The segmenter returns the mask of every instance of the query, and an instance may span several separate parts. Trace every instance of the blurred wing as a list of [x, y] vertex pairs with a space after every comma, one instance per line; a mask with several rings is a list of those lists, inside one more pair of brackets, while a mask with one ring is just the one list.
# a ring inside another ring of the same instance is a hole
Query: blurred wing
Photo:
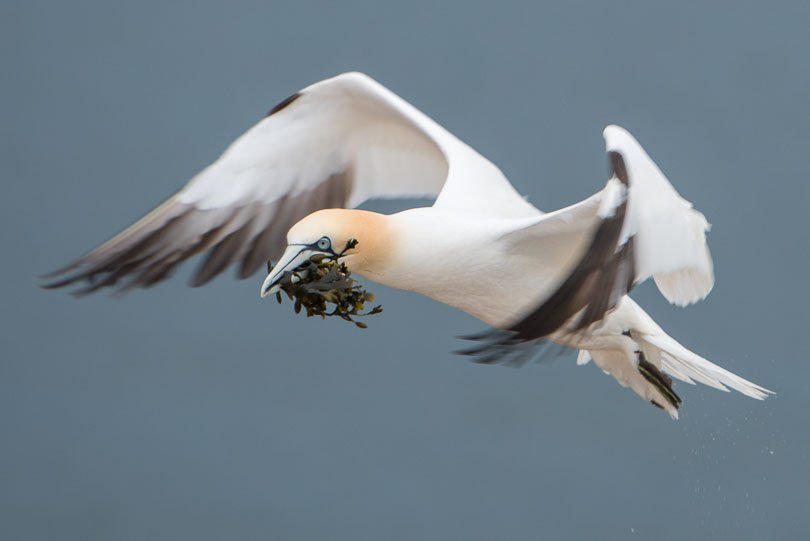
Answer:
[[522, 200], [495, 166], [402, 99], [362, 73], [347, 73], [309, 86], [272, 108], [269, 115], [232, 143], [218, 160], [198, 174], [180, 191], [148, 215], [107, 242], [52, 275], [56, 279], [45, 287], [61, 287], [87, 280], [89, 284], [80, 294], [111, 286], [123, 290], [135, 287], [148, 287], [168, 277], [178, 264], [197, 253], [208, 252], [191, 283], [202, 285], [237, 261], [241, 278], [247, 277], [284, 249], [287, 230], [304, 216], [323, 208], [355, 206], [370, 198], [437, 196], [444, 185], [466, 184], [467, 190], [452, 188], [457, 195], [443, 198], [447, 206], [479, 207], [480, 212], [532, 215], [533, 208]]
[[653, 276], [658, 288], [669, 302], [682, 306], [694, 303], [706, 297], [714, 286], [713, 262], [707, 245], [706, 234], [710, 227], [704, 215], [693, 208], [692, 204], [680, 196], [669, 181], [632, 135], [622, 127], [609, 126], [603, 131], [608, 154], [621, 156], [630, 180], [630, 191], [628, 207], [628, 219], [622, 235], [622, 243], [630, 237], [634, 238], [636, 250], [636, 283]]
[[652, 276], [661, 291], [670, 302], [683, 305], [702, 299], [709, 293], [713, 284], [712, 263], [704, 235], [708, 227], [705, 217], [680, 196], [634, 138], [625, 129], [609, 125], [604, 131], [611, 177], [604, 189], [585, 201], [542, 216], [526, 228], [507, 234], [504, 238], [510, 250], [557, 262], [556, 270], [548, 271], [541, 277], [535, 299], [519, 318], [500, 331], [472, 337], [486, 343], [462, 353], [483, 356], [487, 362], [500, 362], [519, 351], [514, 346], [554, 334], [558, 336], [581, 332], [603, 319], [636, 284]]

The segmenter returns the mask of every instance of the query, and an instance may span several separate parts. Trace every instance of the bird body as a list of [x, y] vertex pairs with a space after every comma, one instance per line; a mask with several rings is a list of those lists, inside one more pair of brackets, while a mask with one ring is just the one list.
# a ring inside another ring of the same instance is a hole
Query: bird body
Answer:
[[530, 272], [526, 272], [524, 255], [511, 249], [502, 239], [505, 234], [526, 223], [526, 219], [509, 219], [479, 215], [472, 215], [458, 211], [433, 207], [406, 210], [385, 218], [394, 248], [381, 269], [358, 269], [358, 273], [370, 279], [388, 286], [415, 292], [462, 310], [495, 327], [506, 326], [518, 312], [531, 304], [541, 294], [536, 286], [544, 281], [541, 265], [548, 266], [551, 260], [544, 260]]
[[[85, 293], [108, 287], [148, 287], [166, 278], [182, 261], [198, 253], [208, 252], [192, 282], [200, 286], [236, 262], [240, 278], [251, 276], [267, 259], [279, 259], [261, 286], [262, 297], [278, 290], [282, 276], [315, 256], [339, 259], [353, 272], [387, 286], [412, 291], [465, 311], [494, 328], [473, 338], [479, 343], [465, 352], [485, 363], [525, 361], [540, 341], [551, 341], [580, 350], [579, 364], [590, 361], [675, 418], [681, 399], [674, 393], [670, 376], [690, 383], [699, 382], [724, 390], [729, 387], [761, 400], [770, 392], [699, 357], [668, 336], [627, 294], [635, 284], [651, 277], [668, 301], [683, 306], [706, 297], [714, 283], [712, 262], [705, 236], [709, 222], [681, 196], [630, 133], [615, 125], [604, 130], [611, 175], [604, 187], [585, 201], [545, 214], [519, 195], [500, 169], [400, 97], [362, 73], [348, 73], [316, 83], [285, 99], [167, 202], [111, 240], [55, 273], [60, 276], [50, 288], [88, 281]], [[433, 205], [388, 215], [350, 209], [368, 199], [402, 197], [436, 197]]]
[[[509, 234], [535, 224], [536, 218], [511, 219], [472, 214], [435, 207], [413, 208], [390, 215], [357, 210], [331, 209], [316, 212], [294, 226], [288, 235], [291, 246], [303, 245], [326, 234], [340, 247], [350, 238], [358, 240], [357, 250], [342, 259], [353, 271], [370, 280], [394, 288], [415, 292], [468, 313], [496, 329], [508, 329], [554, 290], [585, 248], [587, 236], [566, 234], [548, 243], [546, 250], [524, 251], [508, 240]], [[584, 332], [568, 332], [564, 328], [544, 337], [563, 346], [581, 350], [578, 362], [583, 365], [592, 359], [599, 368], [647, 400], [663, 408], [674, 418], [678, 417], [679, 398], [675, 404], [661, 388], [647, 379], [638, 370], [640, 352], [655, 367], [687, 383], [700, 382], [721, 390], [728, 390], [726, 386], [754, 398], [762, 399], [770, 392], [706, 360], [684, 347], [664, 332], [640, 306], [627, 296], [623, 296], [616, 307]]]

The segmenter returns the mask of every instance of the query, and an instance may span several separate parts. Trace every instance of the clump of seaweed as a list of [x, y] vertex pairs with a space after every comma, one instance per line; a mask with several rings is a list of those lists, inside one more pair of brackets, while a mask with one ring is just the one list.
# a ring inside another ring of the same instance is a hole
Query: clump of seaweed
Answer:
[[[320, 316], [323, 320], [327, 317], [336, 316], [361, 328], [368, 328], [364, 322], [357, 321], [353, 318], [380, 314], [383, 310], [381, 305], [374, 306], [369, 312], [363, 312], [367, 303], [373, 303], [374, 295], [366, 290], [354, 279], [345, 264], [336, 260], [315, 256], [293, 271], [285, 272], [280, 282], [281, 291], [276, 293], [277, 302], [282, 303], [281, 290], [294, 302], [294, 311], [299, 314], [304, 308], [307, 317]], [[268, 273], [273, 269], [268, 261]]]

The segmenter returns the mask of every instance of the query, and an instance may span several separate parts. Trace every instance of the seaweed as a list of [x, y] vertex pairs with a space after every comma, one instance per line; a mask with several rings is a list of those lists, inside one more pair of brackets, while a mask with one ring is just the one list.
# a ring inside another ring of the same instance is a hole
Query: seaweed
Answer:
[[[377, 305], [367, 312], [363, 312], [367, 304], [374, 303], [374, 294], [368, 291], [354, 279], [345, 264], [335, 259], [329, 259], [319, 254], [294, 270], [285, 272], [279, 284], [281, 289], [276, 295], [277, 302], [282, 303], [281, 290], [285, 293], [289, 300], [294, 301], [294, 311], [299, 314], [303, 310], [307, 317], [319, 316], [323, 319], [336, 316], [363, 329], [367, 328], [367, 324], [353, 318], [379, 314], [383, 311], [382, 306]], [[268, 274], [272, 269], [270, 262], [268, 262]]]

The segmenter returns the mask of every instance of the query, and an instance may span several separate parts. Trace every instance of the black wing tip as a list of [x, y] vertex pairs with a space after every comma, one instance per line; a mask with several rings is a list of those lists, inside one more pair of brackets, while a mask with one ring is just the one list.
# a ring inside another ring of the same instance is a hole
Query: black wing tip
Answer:
[[299, 98], [301, 97], [302, 93], [300, 92], [296, 92], [283, 100], [270, 109], [266, 116], [267, 117], [271, 116], [285, 109]]
[[492, 328], [478, 333], [457, 337], [464, 340], [479, 342], [479, 344], [452, 352], [458, 355], [469, 357], [473, 363], [485, 365], [500, 365], [512, 368], [519, 368], [530, 362], [536, 360], [541, 362], [548, 358], [559, 356], [566, 348], [563, 344], [554, 355], [550, 354], [552, 342], [545, 338], [535, 338], [527, 339], [522, 337], [517, 333], [511, 330]]
[[39, 284], [38, 288], [45, 290], [54, 290], [63, 288], [69, 285], [73, 281], [67, 280], [59, 280], [55, 281], [47, 282]]
[[67, 288], [85, 281], [87, 284], [69, 292], [72, 297], [77, 298], [82, 298], [87, 296], [101, 288], [91, 278], [83, 275], [73, 275], [64, 278], [40, 284], [39, 287], [44, 290], [49, 291]]
[[479, 332], [467, 335], [461, 335], [456, 338], [467, 341], [482, 341], [492, 339], [505, 339], [514, 336], [515, 333], [510, 331], [493, 328], [489, 328]]
[[76, 269], [82, 264], [83, 258], [78, 259], [74, 260], [67, 264], [60, 267], [55, 270], [44, 273], [39, 275], [37, 279], [44, 280], [48, 280], [62, 276]]
[[45, 282], [38, 285], [42, 289], [49, 290], [60, 289], [71, 285], [85, 279], [81, 272], [77, 272], [71, 273], [71, 271], [76, 271], [80, 264], [79, 262], [73, 262], [55, 271], [44, 274], [38, 276], [38, 279]]
[[629, 177], [624, 159], [621, 153], [617, 151], [608, 151], [608, 157], [611, 176], [615, 176], [617, 178], [625, 185], [629, 185]]
[[194, 274], [189, 278], [188, 282], [188, 286], [194, 288], [202, 287], [211, 281], [225, 269], [221, 269], [216, 272], [210, 272], [206, 273], [202, 272], [204, 270], [204, 266], [200, 264], [197, 268]]

